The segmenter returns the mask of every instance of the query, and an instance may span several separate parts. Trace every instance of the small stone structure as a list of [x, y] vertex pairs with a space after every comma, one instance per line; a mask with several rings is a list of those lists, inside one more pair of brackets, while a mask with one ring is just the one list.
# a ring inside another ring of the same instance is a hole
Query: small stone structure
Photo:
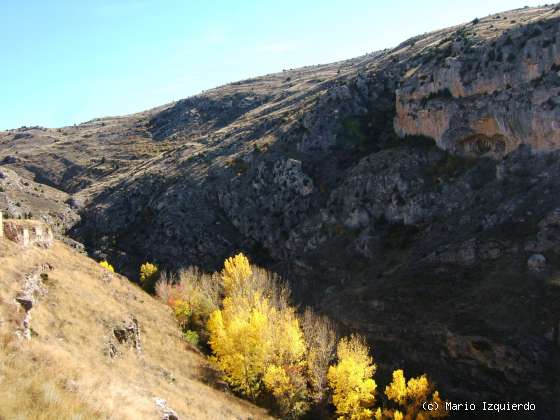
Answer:
[[17, 243], [24, 247], [27, 247], [36, 244], [43, 247], [49, 247], [53, 244], [54, 236], [50, 227], [43, 222], [35, 220], [3, 219], [0, 211], [0, 225], [3, 229], [0, 229], [0, 238], [5, 238]]

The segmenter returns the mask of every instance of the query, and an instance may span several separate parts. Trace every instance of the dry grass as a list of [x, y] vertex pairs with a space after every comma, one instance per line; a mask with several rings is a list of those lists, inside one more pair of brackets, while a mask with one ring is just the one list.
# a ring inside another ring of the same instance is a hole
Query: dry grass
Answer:
[[[170, 309], [119, 275], [112, 275], [112, 280], [106, 281], [108, 273], [94, 261], [76, 253], [58, 241], [50, 250], [35, 248], [23, 250], [4, 240], [0, 246], [0, 419], [81, 419], [100, 418], [123, 419], [158, 418], [159, 413], [154, 401], [154, 397], [163, 398], [183, 418], [210, 419], [268, 418], [265, 411], [212, 387], [209, 378], [216, 376], [202, 355], [183, 341]], [[33, 310], [31, 324], [34, 338], [28, 343], [15, 338], [14, 333], [22, 318], [24, 311], [13, 301], [25, 273], [46, 261], [54, 267], [47, 280], [48, 292]], [[143, 353], [139, 355], [125, 347], [121, 347], [122, 356], [111, 360], [106, 353], [113, 326], [119, 325], [130, 313], [137, 318], [140, 326]]]

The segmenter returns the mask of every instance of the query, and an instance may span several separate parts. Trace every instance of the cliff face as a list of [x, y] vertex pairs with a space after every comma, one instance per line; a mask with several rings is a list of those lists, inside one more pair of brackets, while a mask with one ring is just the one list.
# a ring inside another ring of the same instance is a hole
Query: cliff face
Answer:
[[390, 49], [342, 62], [293, 70], [233, 83], [175, 103], [127, 117], [103, 119], [57, 130], [20, 129], [0, 134], [0, 158], [15, 172], [66, 191], [73, 211], [80, 210], [81, 221], [69, 231], [97, 258], [107, 258], [122, 272], [135, 276], [140, 263], [150, 260], [170, 270], [193, 264], [213, 271], [230, 255], [242, 249], [257, 263], [284, 274], [292, 282], [297, 299], [331, 314], [345, 330], [366, 334], [380, 360], [389, 361], [380, 371], [403, 367], [413, 373], [428, 372], [452, 398], [510, 400], [516, 398], [540, 400], [544, 414], [555, 413], [560, 296], [558, 284], [560, 184], [558, 113], [560, 11], [553, 6], [512, 11], [416, 37]]
[[[422, 64], [408, 70], [397, 90], [395, 129], [400, 135], [424, 135], [435, 139], [439, 147], [460, 154], [502, 156], [517, 148], [521, 144], [528, 144], [535, 150], [555, 150], [560, 144], [558, 125], [560, 118], [559, 80], [560, 62], [560, 37], [558, 12], [552, 9], [536, 18], [531, 10], [488, 17], [459, 28], [449, 36], [444, 37], [432, 48], [424, 52]], [[508, 27], [503, 27], [503, 20], [508, 21]]]

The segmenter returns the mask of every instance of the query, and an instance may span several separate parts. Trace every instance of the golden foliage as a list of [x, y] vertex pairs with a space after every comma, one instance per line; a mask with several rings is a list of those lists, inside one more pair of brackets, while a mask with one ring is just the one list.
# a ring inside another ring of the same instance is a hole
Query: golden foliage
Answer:
[[263, 379], [265, 386], [271, 392], [275, 399], [283, 416], [290, 418], [298, 418], [307, 412], [310, 408], [310, 404], [308, 400], [307, 383], [304, 371], [304, 364], [297, 366], [282, 367], [273, 365], [268, 368]]
[[337, 364], [329, 368], [327, 376], [329, 384], [333, 391], [333, 402], [340, 419], [370, 419], [374, 416], [373, 409], [375, 398], [376, 383], [372, 377], [377, 367], [373, 364], [373, 360], [369, 354], [369, 349], [362, 337], [353, 335], [349, 338], [342, 338], [339, 342], [337, 348]]
[[190, 326], [191, 320], [192, 311], [189, 304], [186, 301], [179, 299], [171, 301], [171, 305], [174, 314], [181, 328], [186, 329]]
[[[422, 402], [428, 401], [433, 388], [425, 375], [406, 381], [402, 370], [394, 371], [392, 383], [385, 388], [386, 397], [398, 408], [375, 407], [376, 382], [373, 378], [376, 368], [365, 340], [355, 335], [340, 340], [337, 346], [335, 328], [327, 318], [318, 316], [308, 309], [300, 316], [289, 303], [290, 290], [275, 274], [251, 265], [246, 256], [240, 254], [226, 259], [221, 273], [212, 275], [205, 274], [194, 268], [182, 270], [176, 278], [163, 273], [156, 287], [157, 294], [171, 306], [188, 342], [196, 342], [199, 337], [207, 340], [213, 353], [212, 361], [223, 372], [225, 380], [236, 390], [254, 400], [266, 392], [273, 397], [282, 418], [298, 418], [305, 414], [313, 405], [323, 403], [328, 386], [332, 391], [332, 400], [340, 419], [398, 419], [402, 420], [423, 419], [446, 416], [444, 411], [430, 412], [420, 411]], [[431, 396], [431, 401], [443, 405], [436, 390]], [[336, 354], [337, 362], [329, 367]]]
[[275, 398], [282, 415], [289, 417], [299, 416], [308, 409], [304, 356], [307, 352], [302, 330], [294, 309], [288, 303], [287, 289], [280, 284], [277, 278], [264, 270], [251, 267], [248, 260], [242, 253], [226, 260], [221, 276], [226, 297], [223, 299], [222, 308], [214, 311], [208, 321], [209, 342], [214, 354], [216, 363], [225, 374], [226, 381], [253, 400], [266, 388]]
[[404, 376], [403, 370], [398, 370], [394, 371], [392, 375], [393, 379], [391, 383], [386, 387], [385, 392], [386, 396], [391, 400], [395, 402], [400, 405], [405, 404], [407, 396], [407, 391], [406, 380]]
[[231, 257], [227, 258], [224, 264], [224, 267], [221, 274], [226, 295], [232, 295], [236, 290], [243, 289], [243, 287], [252, 274], [252, 270], [249, 261], [246, 256], [241, 253]]
[[155, 278], [158, 272], [158, 268], [156, 265], [149, 262], [146, 262], [140, 266], [140, 282], [144, 287], [148, 287], [155, 282]]
[[234, 387], [254, 400], [260, 392], [260, 382], [268, 364], [268, 359], [271, 352], [271, 344], [268, 338], [268, 331], [269, 323], [267, 317], [269, 306], [265, 299], [257, 299], [249, 310], [247, 305], [239, 306], [231, 298], [225, 297], [222, 310], [218, 309], [212, 313], [208, 322], [208, 329], [210, 337], [209, 343], [215, 355], [215, 360], [220, 369], [224, 371], [226, 380]]
[[[404, 420], [425, 419], [446, 417], [445, 405], [439, 396], [438, 391], [433, 391], [433, 386], [429, 381], [426, 375], [422, 375], [416, 378], [412, 378], [406, 381], [403, 370], [400, 369], [393, 372], [393, 381], [386, 387], [385, 393], [389, 400], [399, 405], [404, 412], [404, 414], [399, 410], [394, 411], [393, 416], [395, 419], [399, 418]], [[422, 406], [425, 403], [432, 403], [434, 407], [438, 407], [438, 409], [431, 411], [424, 410]]]
[[110, 271], [113, 272], [115, 271], [114, 268], [108, 261], [104, 260], [100, 262], [99, 261], [100, 266], [101, 266]]

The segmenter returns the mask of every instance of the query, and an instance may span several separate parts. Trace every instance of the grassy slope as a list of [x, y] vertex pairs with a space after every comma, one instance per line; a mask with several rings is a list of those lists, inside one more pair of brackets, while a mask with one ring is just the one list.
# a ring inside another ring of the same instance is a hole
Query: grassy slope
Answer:
[[[160, 414], [154, 402], [154, 397], [164, 398], [181, 418], [224, 419], [267, 418], [264, 411], [212, 387], [211, 377], [216, 377], [202, 355], [182, 341], [173, 317], [168, 308], [119, 275], [113, 275], [111, 281], [105, 280], [107, 272], [94, 261], [57, 242], [50, 250], [35, 248], [23, 250], [7, 240], [0, 241], [0, 419], [15, 419], [113, 418], [119, 419], [159, 418]], [[21, 286], [24, 275], [45, 262], [55, 267], [46, 281], [48, 290], [31, 312], [32, 341], [27, 342], [14, 337], [23, 315], [22, 309], [13, 299]], [[112, 333], [112, 327], [118, 325], [131, 313], [138, 319], [141, 331], [142, 355], [122, 347], [122, 357], [112, 360], [105, 354], [106, 344]]]

